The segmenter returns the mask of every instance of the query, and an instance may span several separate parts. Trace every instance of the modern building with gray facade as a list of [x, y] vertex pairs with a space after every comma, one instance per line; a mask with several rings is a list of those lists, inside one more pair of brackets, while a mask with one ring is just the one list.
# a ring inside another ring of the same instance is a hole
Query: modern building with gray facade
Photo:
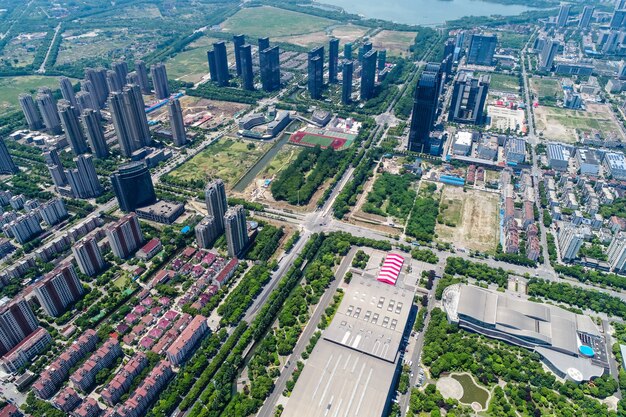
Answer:
[[457, 75], [454, 83], [448, 119], [449, 122], [476, 124], [481, 124], [483, 121], [483, 114], [490, 83], [490, 76], [486, 74], [475, 77], [470, 73], [462, 72]]
[[32, 96], [29, 94], [19, 94], [19, 103], [28, 125], [29, 130], [38, 130], [43, 128], [43, 121], [38, 111]]
[[467, 63], [471, 65], [491, 66], [493, 63], [493, 58], [497, 42], [497, 36], [490, 34], [474, 34], [471, 36], [467, 59]]
[[110, 180], [121, 210], [125, 212], [129, 212], [134, 211], [138, 208], [150, 205], [155, 203], [157, 199], [149, 170], [144, 162], [132, 162], [128, 164], [120, 166], [116, 172], [111, 175]]
[[19, 168], [15, 164], [7, 148], [3, 138], [0, 138], [0, 174], [13, 174], [19, 172]]
[[246, 219], [245, 210], [242, 205], [238, 205], [229, 209], [224, 216], [224, 222], [228, 252], [229, 257], [236, 257], [240, 255], [243, 249], [247, 246], [248, 242], [247, 226]]
[[278, 90], [280, 87], [280, 52], [278, 46], [273, 46], [260, 51], [259, 56], [261, 81], [263, 90], [269, 92]]
[[224, 217], [228, 207], [224, 182], [220, 179], [216, 179], [216, 180], [209, 182], [205, 188], [205, 203], [208, 214], [214, 217], [217, 227], [218, 234], [222, 234], [224, 231]]
[[169, 118], [170, 124], [173, 140], [175, 145], [179, 147], [184, 146], [187, 140], [186, 133], [182, 111], [182, 108], [180, 102], [177, 98], [174, 98], [169, 101], [168, 106]]
[[150, 70], [154, 88], [155, 96], [159, 99], [165, 99], [169, 97], [170, 93], [167, 75], [166, 68], [163, 63], [158, 63], [151, 66]]
[[109, 150], [106, 141], [103, 128], [100, 123], [100, 119], [95, 110], [88, 108], [83, 111], [81, 115], [81, 121], [89, 144], [94, 155], [98, 158], [103, 159], [109, 157]]
[[321, 97], [324, 81], [324, 46], [320, 46], [308, 52], [308, 90], [311, 98], [318, 99]]
[[78, 113], [76, 109], [70, 105], [69, 101], [65, 100], [60, 100], [58, 104], [58, 112], [65, 136], [71, 147], [73, 152], [77, 155], [85, 154], [89, 152], [85, 136], [78, 120]]

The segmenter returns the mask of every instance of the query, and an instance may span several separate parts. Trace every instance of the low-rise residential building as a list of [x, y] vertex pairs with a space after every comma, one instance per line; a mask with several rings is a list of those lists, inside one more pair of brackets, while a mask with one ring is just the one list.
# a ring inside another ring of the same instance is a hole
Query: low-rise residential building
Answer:
[[111, 406], [115, 405], [118, 402], [122, 395], [126, 393], [130, 387], [134, 378], [148, 365], [148, 360], [146, 356], [143, 352], [137, 352], [129, 361], [103, 389], [101, 392], [101, 396], [104, 402]]
[[190, 352], [194, 350], [198, 343], [207, 333], [209, 331], [206, 317], [200, 315], [196, 315], [189, 325], [185, 329], [172, 345], [167, 349], [167, 357], [170, 362], [175, 365], [179, 365], [183, 362]]
[[70, 376], [70, 379], [78, 389], [84, 392], [87, 392], [95, 382], [95, 377], [99, 371], [110, 366], [115, 360], [117, 358], [123, 355], [123, 352], [118, 342], [113, 339], [109, 339], [77, 370]]
[[145, 412], [150, 403], [156, 398], [172, 376], [173, 372], [169, 361], [163, 360], [158, 363], [125, 403], [115, 409], [116, 414], [111, 414], [126, 417], [141, 417], [145, 415]]
[[91, 397], [87, 397], [83, 403], [73, 412], [70, 414], [74, 417], [98, 417], [102, 411], [99, 406], [96, 400]]
[[137, 258], [144, 260], [149, 260], [161, 251], [162, 247], [161, 241], [157, 238], [152, 238], [148, 243], [138, 250], [136, 254]]
[[57, 408], [63, 412], [68, 413], [75, 409], [82, 401], [79, 395], [73, 388], [68, 386], [64, 389], [52, 400], [52, 404]]
[[0, 364], [5, 371], [9, 373], [16, 373], [23, 367], [30, 362], [33, 357], [45, 350], [52, 340], [50, 334], [44, 329], [40, 327], [34, 332], [30, 334], [22, 341], [3, 356], [0, 359]]

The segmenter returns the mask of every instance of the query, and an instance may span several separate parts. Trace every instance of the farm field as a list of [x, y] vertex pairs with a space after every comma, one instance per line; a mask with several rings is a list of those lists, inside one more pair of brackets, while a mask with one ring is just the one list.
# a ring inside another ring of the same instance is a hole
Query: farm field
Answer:
[[410, 56], [409, 48], [413, 44], [418, 32], [410, 32], [386, 30], [383, 30], [370, 39], [375, 49], [386, 49], [388, 55], [399, 56]]
[[440, 202], [440, 216], [443, 224], [437, 222], [436, 232], [440, 240], [453, 244], [459, 248], [482, 251], [495, 251], [499, 236], [499, 194], [470, 189], [465, 192], [462, 187], [444, 186]]
[[267, 151], [271, 144], [259, 141], [253, 141], [229, 137], [225, 137], [213, 144], [178, 168], [170, 173], [172, 177], [187, 180], [205, 180], [209, 178], [221, 178], [225, 183], [228, 188], [231, 188], [246, 171], [255, 164], [258, 159]]
[[546, 139], [555, 140], [571, 143], [577, 142], [579, 137], [579, 132], [590, 132], [597, 130], [601, 132], [604, 137], [618, 137], [621, 141], [625, 139], [620, 128], [615, 122], [610, 107], [605, 104], [599, 104], [587, 103], [587, 111], [573, 110], [554, 107], [540, 106], [534, 109], [536, 123], [538, 132]]
[[310, 48], [317, 45], [327, 43], [331, 37], [340, 39], [340, 46], [348, 42], [352, 42], [364, 36], [369, 30], [368, 28], [354, 25], [343, 25], [333, 27], [326, 30], [319, 31], [306, 34], [281, 37], [275, 38], [276, 42], [283, 42]]
[[[18, 98], [19, 94], [33, 92], [42, 87], [49, 87], [53, 90], [59, 89], [58, 81], [59, 77], [51, 76], [38, 76], [0, 77], [0, 114], [5, 114], [10, 112], [19, 110]], [[72, 80], [72, 82], [77, 82], [77, 80]]]
[[273, 7], [264, 6], [262, 7], [244, 8], [226, 20], [222, 25], [222, 30], [226, 32], [235, 33], [242, 33], [253, 37], [268, 36], [277, 37], [299, 35], [316, 32], [320, 31], [337, 22], [336, 21], [324, 18], [286, 10]]

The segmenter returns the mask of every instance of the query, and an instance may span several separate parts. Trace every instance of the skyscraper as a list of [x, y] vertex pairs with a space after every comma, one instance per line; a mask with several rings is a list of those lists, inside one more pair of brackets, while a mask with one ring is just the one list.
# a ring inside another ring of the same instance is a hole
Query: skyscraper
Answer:
[[45, 275], [42, 280], [35, 284], [34, 288], [34, 292], [39, 302], [44, 310], [48, 315], [56, 317], [64, 313], [68, 306], [81, 298], [84, 290], [71, 263], [67, 263], [60, 266]]
[[491, 66], [493, 63], [493, 58], [497, 42], [497, 38], [495, 35], [487, 34], [472, 34], [468, 51], [467, 59], [467, 63], [471, 65]]
[[129, 213], [124, 216], [117, 222], [107, 227], [105, 231], [112, 251], [115, 256], [122, 259], [125, 259], [137, 250], [143, 242], [144, 239], [138, 219], [137, 215], [134, 213]]
[[50, 200], [38, 207], [41, 216], [45, 223], [51, 226], [55, 225], [66, 219], [69, 215], [65, 206], [62, 199], [58, 198], [55, 198]]
[[373, 46], [371, 42], [367, 41], [369, 42], [365, 42], [359, 49], [358, 59], [361, 63], [362, 62], [364, 55], [371, 50], [372, 50]]
[[352, 90], [353, 78], [353, 65], [354, 67], [353, 61], [344, 61], [343, 65], [342, 76], [343, 80], [342, 81], [342, 104], [349, 104], [351, 101]]
[[211, 51], [207, 51], [207, 58], [209, 69], [210, 77], [211, 81], [217, 82], [218, 79], [217, 64], [214, 50], [209, 50]]
[[324, 81], [323, 77], [324, 67], [324, 46], [320, 46], [313, 49], [308, 53], [308, 88], [311, 98], [316, 99], [320, 99]]
[[236, 68], [236, 72], [237, 76], [242, 76], [242, 66], [241, 62], [240, 49], [245, 43], [245, 34], [233, 35], [234, 51]]
[[227, 211], [224, 217], [228, 255], [231, 257], [237, 257], [248, 243], [248, 239], [245, 209], [240, 204]]
[[269, 37], [261, 37], [263, 38], [258, 38], [258, 46], [259, 52], [269, 48], [270, 46], [270, 42]]
[[216, 80], [219, 86], [227, 86], [229, 82], [229, 78], [228, 63], [226, 45], [224, 41], [220, 41], [213, 44], [214, 52], [215, 53], [216, 73], [217, 77]]
[[228, 208], [224, 184], [221, 179], [216, 179], [216, 180], [208, 183], [205, 189], [205, 202], [208, 214], [214, 217], [218, 234], [224, 233], [224, 216]]
[[584, 235], [579, 228], [571, 223], [565, 223], [560, 229], [557, 235], [557, 238], [561, 259], [566, 262], [571, 261], [577, 258], [580, 249], [584, 240]]
[[242, 85], [244, 89], [249, 91], [254, 90], [254, 76], [252, 62], [252, 50], [250, 44], [247, 44], [239, 46], [239, 60], [240, 74], [242, 78]]
[[80, 271], [87, 276], [92, 276], [96, 274], [104, 268], [105, 262], [103, 258], [96, 239], [92, 236], [88, 236], [76, 243], [72, 247], [72, 252], [77, 262]]
[[128, 65], [125, 60], [121, 60], [119, 61], [113, 62], [111, 66], [113, 70], [116, 74], [118, 79], [119, 84], [122, 86], [126, 84], [127, 74], [128, 76]]
[[556, 25], [558, 28], [562, 28], [567, 26], [570, 8], [570, 4], [566, 3], [562, 3], [560, 7], [558, 15], [556, 21]]
[[609, 25], [610, 29], [616, 30], [623, 29], [626, 27], [626, 10], [622, 9], [617, 9], [613, 12]]
[[542, 71], [551, 71], [553, 64], [554, 59], [559, 49], [560, 45], [558, 41], [552, 39], [548, 39], [545, 43], [540, 55], [538, 69]]
[[168, 106], [170, 125], [174, 143], [177, 146], [184, 146], [187, 140], [181, 105], [179, 100], [176, 98], [174, 98], [169, 101]]
[[81, 155], [74, 159], [77, 168], [64, 171], [75, 198], [91, 198], [99, 196], [103, 191], [95, 169], [92, 156], [87, 154], [88, 155]]
[[195, 232], [196, 240], [198, 247], [203, 248], [211, 248], [213, 243], [217, 238], [220, 234], [217, 227], [217, 223], [214, 217], [210, 215], [208, 215], [201, 220], [195, 227]]
[[106, 78], [107, 86], [109, 93], [121, 91], [123, 87], [125, 84], [120, 83], [118, 76], [116, 72], [112, 70], [108, 70], [106, 73]]
[[76, 109], [70, 105], [69, 101], [65, 100], [60, 100], [58, 104], [58, 112], [65, 136], [71, 147], [73, 152], [77, 155], [88, 153], [87, 143], [83, 132], [79, 123]]
[[143, 94], [150, 94], [150, 89], [147, 70], [146, 64], [141, 60], [135, 60], [135, 70], [139, 79], [139, 83], [138, 84]]
[[425, 65], [423, 72], [429, 72], [434, 73], [436, 78], [437, 98], [441, 95], [443, 87], [443, 71], [442, 64], [434, 62], [430, 62]]
[[100, 123], [98, 114], [92, 109], [85, 109], [81, 115], [82, 124], [92, 151], [97, 158], [105, 158], [109, 156], [109, 152], [103, 129]]
[[278, 90], [280, 87], [280, 60], [279, 58], [280, 54], [278, 45], [261, 51], [260, 54], [260, 69], [261, 81], [263, 90], [268, 92]]
[[437, 75], [432, 72], [422, 72], [422, 73], [415, 89], [409, 136], [408, 147], [410, 151], [419, 152], [425, 152], [429, 142], [430, 134], [435, 118], [438, 98]]
[[145, 106], [139, 86], [135, 85], [129, 85], [124, 88], [122, 93], [114, 92], [109, 96], [109, 107], [117, 137], [123, 156], [130, 157], [134, 151], [150, 144], [151, 140], [150, 132], [145, 111]]
[[109, 93], [107, 84], [106, 79], [106, 69], [102, 68], [93, 69], [91, 68], [85, 68], [85, 79], [90, 82], [84, 89], [93, 95], [91, 96], [95, 99], [99, 109], [103, 108], [106, 101]]
[[13, 161], [4, 141], [4, 139], [0, 138], [0, 174], [11, 174], [19, 172], [18, 168]]
[[61, 125], [54, 98], [49, 92], [40, 91], [36, 97], [36, 101], [41, 115], [42, 115], [45, 126], [48, 131], [53, 134], [61, 134]]
[[385, 49], [378, 51], [378, 58], [377, 69], [380, 71], [384, 70], [386, 63], [386, 56], [387, 52], [386, 49]]
[[62, 164], [56, 150], [52, 149], [43, 153], [44, 159], [46, 164], [48, 168], [55, 186], [60, 187], [67, 185], [68, 181]]
[[99, 118], [100, 115], [97, 104], [93, 101], [93, 97], [89, 92], [85, 91], [81, 91], [76, 94], [77, 108], [80, 113], [84, 112], [87, 109], [93, 109], [97, 114]]
[[120, 208], [123, 212], [130, 212], [142, 207], [155, 203], [157, 200], [149, 170], [144, 162], [132, 162], [128, 164], [120, 166], [116, 172], [111, 175], [110, 180]]
[[584, 7], [580, 18], [578, 27], [581, 29], [587, 29], [589, 26], [595, 9], [594, 6], [589, 6], [589, 5]]
[[329, 63], [328, 67], [329, 73], [329, 83], [336, 83], [337, 81], [338, 66], [339, 46], [339, 39], [334, 38], [329, 41]]
[[168, 98], [170, 94], [168, 81], [165, 64], [158, 63], [151, 66], [150, 70], [154, 88], [155, 96], [159, 99], [164, 99]]
[[60, 89], [63, 99], [67, 100], [71, 105], [72, 107], [77, 108], [77, 104], [74, 90], [71, 81], [66, 77], [61, 77], [59, 81]]
[[615, 3], [615, 10], [619, 10], [626, 9], [626, 0], [616, 0]]
[[35, 102], [30, 94], [19, 94], [19, 103], [27, 122], [28, 126], [30, 130], [38, 130], [43, 128], [43, 121], [35, 105]]
[[352, 60], [353, 59], [353, 55], [352, 48], [353, 47], [352, 43], [349, 42], [344, 45], [344, 59], [348, 60]]
[[363, 60], [361, 74], [361, 88], [360, 92], [361, 100], [368, 100], [374, 96], [376, 76], [377, 56], [377, 51], [373, 50], [369, 50], [363, 57]]
[[140, 83], [139, 77], [136, 71], [131, 71], [133, 72], [129, 72], [126, 77], [125, 84], [135, 84], [139, 85]]
[[0, 306], [0, 357], [9, 351], [37, 329], [38, 325], [37, 319], [25, 299], [20, 297], [6, 303]]
[[448, 120], [449, 122], [453, 122], [475, 124], [481, 124], [483, 120], [483, 112], [486, 100], [490, 82], [490, 75], [482, 75], [477, 78], [466, 72], [460, 72], [455, 79]]

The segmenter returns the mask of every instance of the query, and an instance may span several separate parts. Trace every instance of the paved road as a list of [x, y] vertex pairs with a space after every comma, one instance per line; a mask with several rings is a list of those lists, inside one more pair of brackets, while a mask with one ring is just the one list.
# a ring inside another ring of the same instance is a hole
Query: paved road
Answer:
[[45, 57], [40, 67], [37, 71], [38, 73], [45, 74], [46, 70], [45, 68], [50, 54], [55, 43], [57, 37], [61, 28], [61, 23], [60, 23], [56, 26], [54, 35], [52, 40], [50, 44]]
[[273, 417], [276, 404], [282, 393], [295, 368], [298, 361], [316, 330], [322, 315], [331, 302], [335, 293], [351, 263], [352, 259], [357, 251], [358, 247], [352, 247], [335, 274], [335, 279], [331, 284], [324, 294], [299, 339], [287, 363], [276, 382], [273, 390], [257, 414], [257, 417]]

